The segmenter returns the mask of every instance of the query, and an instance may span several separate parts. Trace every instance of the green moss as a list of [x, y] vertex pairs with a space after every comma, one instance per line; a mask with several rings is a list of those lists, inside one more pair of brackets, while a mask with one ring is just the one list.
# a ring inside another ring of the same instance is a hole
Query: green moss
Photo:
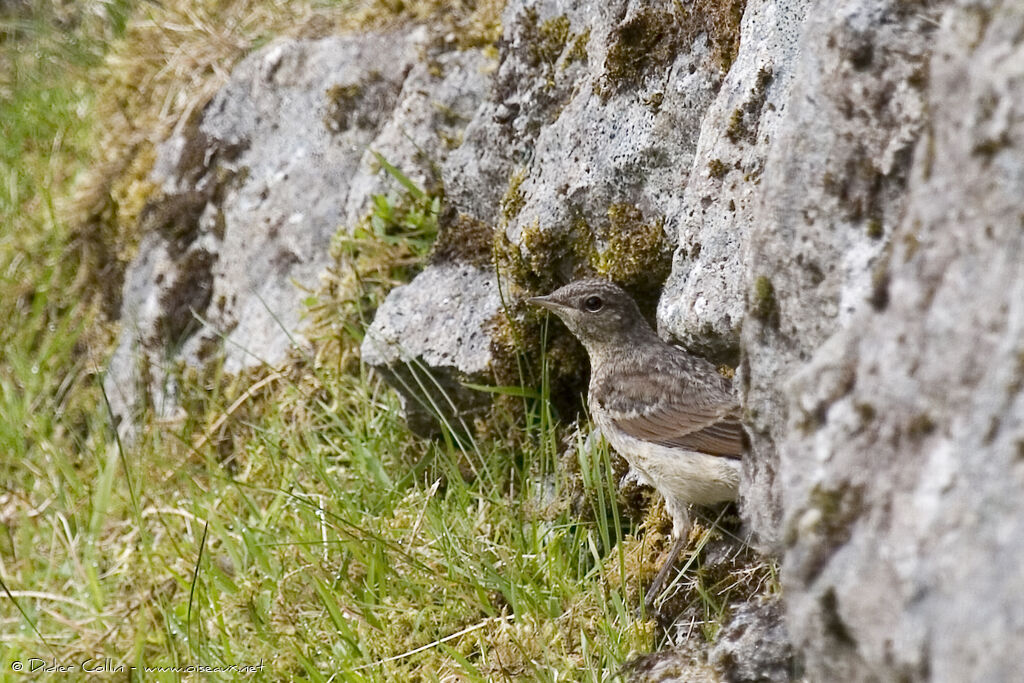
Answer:
[[746, 112], [759, 115], [764, 107], [767, 97], [767, 90], [774, 76], [773, 69], [769, 66], [764, 66], [759, 69], [754, 86], [752, 87], [744, 106]]
[[205, 311], [211, 299], [213, 288], [213, 274], [212, 269], [217, 259], [216, 255], [203, 249], [195, 249], [187, 253], [179, 263], [177, 276], [174, 282], [161, 290], [159, 307], [162, 312], [154, 326], [159, 339], [164, 346], [173, 348], [199, 326], [194, 313]]
[[1020, 392], [1024, 386], [1024, 350], [1017, 351], [1015, 368], [1011, 379], [1007, 386], [1007, 393], [1012, 396]]
[[767, 97], [767, 88], [773, 78], [773, 70], [769, 67], [762, 67], [758, 72], [755, 83], [751, 89], [744, 103], [733, 111], [727, 124], [726, 135], [730, 141], [736, 144], [743, 140], [754, 142], [756, 139], [760, 116]]
[[987, 162], [1001, 150], [1011, 145], [1010, 139], [1003, 134], [998, 136], [985, 138], [975, 143], [972, 147], [972, 153], [976, 155], [984, 157]]
[[651, 73], [664, 73], [664, 69], [682, 52], [689, 49], [699, 35], [706, 35], [713, 55], [723, 74], [731, 67], [739, 47], [741, 21], [747, 0], [696, 0], [690, 5], [677, 2], [668, 10], [644, 8], [629, 17], [613, 30], [604, 66], [604, 73], [594, 86], [595, 92], [605, 100], [612, 95], [642, 81]]
[[461, 146], [464, 141], [463, 131], [459, 130], [453, 133], [442, 130], [438, 130], [438, 136], [445, 149], [452, 150]]
[[875, 269], [872, 274], [872, 290], [869, 298], [869, 302], [876, 311], [884, 311], [887, 307], [889, 303], [889, 290], [890, 278], [887, 265], [884, 265]]
[[889, 304], [889, 287], [890, 279], [889, 270], [894, 245], [890, 242], [885, 245], [883, 252], [874, 267], [872, 273], [872, 289], [868, 301], [876, 311], [883, 311]]
[[643, 102], [654, 114], [659, 111], [664, 99], [664, 93], [659, 91], [653, 93], [645, 98]]
[[837, 516], [842, 507], [842, 501], [843, 497], [841, 491], [830, 490], [817, 486], [811, 491], [809, 505], [818, 510], [825, 519], [831, 519]]
[[770, 279], [765, 276], [758, 276], [755, 281], [750, 311], [754, 317], [771, 326], [777, 326], [779, 312], [774, 287]]
[[503, 230], [497, 232], [493, 245], [494, 258], [500, 274], [515, 288], [525, 293], [547, 293], [569, 279], [597, 275], [609, 278], [630, 289], [640, 299], [651, 299], [668, 274], [671, 264], [671, 246], [664, 233], [662, 218], [646, 220], [639, 208], [631, 204], [617, 203], [609, 206], [606, 211], [607, 220], [593, 226], [589, 224], [581, 211], [574, 210], [568, 226], [543, 226], [536, 222], [520, 227], [519, 246], [512, 243]]
[[918, 440], [932, 433], [935, 429], [936, 425], [931, 417], [926, 413], [920, 413], [910, 420], [907, 426], [906, 430], [911, 439]]
[[454, 261], [467, 263], [480, 267], [490, 266], [493, 260], [494, 230], [490, 225], [460, 212], [453, 216], [445, 216], [441, 224], [429, 258], [433, 262], [449, 262]]
[[537, 28], [538, 39], [529, 46], [531, 60], [535, 62], [554, 64], [558, 59], [564, 50], [569, 38], [570, 22], [565, 14], [541, 22]]
[[904, 262], [909, 262], [914, 256], [920, 248], [920, 241], [914, 232], [909, 232], [904, 234], [902, 239], [904, 247]]
[[561, 284], [565, 273], [573, 273], [577, 266], [589, 260], [581, 253], [587, 250], [590, 240], [583, 234], [571, 228], [568, 230], [542, 227], [538, 222], [520, 227], [518, 245], [509, 239], [505, 230], [497, 230], [493, 245], [494, 262], [504, 287], [516, 297], [547, 293]]
[[605, 100], [613, 93], [620, 91], [629, 85], [639, 83], [648, 72], [667, 66], [680, 50], [680, 36], [675, 29], [677, 22], [674, 13], [650, 8], [645, 8], [615, 28], [612, 33], [601, 79], [595, 83], [596, 92]]
[[584, 62], [588, 60], [588, 47], [591, 35], [591, 29], [588, 27], [585, 31], [572, 37], [570, 47], [565, 59], [566, 66], [576, 62]]
[[327, 102], [326, 112], [323, 118], [323, 123], [329, 131], [337, 133], [348, 129], [350, 124], [350, 116], [355, 109], [360, 98], [363, 93], [363, 87], [359, 82], [347, 85], [334, 85], [326, 90], [325, 95]]
[[502, 222], [507, 225], [513, 221], [518, 215], [525, 204], [525, 198], [521, 188], [526, 178], [526, 169], [518, 169], [510, 175], [508, 186], [504, 195], [501, 201], [501, 212]]
[[712, 178], [720, 179], [725, 176], [728, 171], [728, 167], [721, 159], [715, 158], [708, 163], [708, 170]]
[[741, 23], [747, 0], [695, 0], [692, 5], [694, 14], [699, 18], [700, 25], [706, 33], [713, 53], [723, 73], [731, 68], [739, 49]]
[[626, 287], [648, 290], [659, 287], [668, 276], [671, 265], [671, 248], [663, 230], [664, 218], [647, 221], [638, 207], [631, 204], [611, 204], [607, 209], [608, 225], [599, 236], [606, 246], [599, 251], [596, 269], [599, 274], [613, 280]]
[[326, 128], [333, 133], [339, 133], [354, 127], [367, 129], [379, 126], [379, 117], [385, 115], [395, 95], [395, 85], [390, 83], [378, 71], [371, 71], [361, 82], [345, 85], [334, 85], [326, 90], [325, 97], [327, 101], [326, 110], [322, 120]]
[[855, 409], [861, 419], [862, 423], [869, 423], [875, 419], [876, 415], [876, 410], [872, 404], [864, 402], [855, 403]]
[[816, 510], [820, 515], [812, 531], [822, 536], [827, 542], [818, 546], [819, 555], [808, 559], [806, 570], [813, 575], [822, 567], [830, 555], [850, 537], [853, 525], [860, 515], [862, 510], [863, 488], [847, 485], [836, 489], [826, 488], [817, 484], [810, 493], [808, 503], [809, 509]]
[[526, 281], [529, 271], [526, 261], [519, 246], [510, 240], [504, 229], [495, 230], [492, 248], [493, 258], [496, 271], [503, 284], [502, 286], [527, 291], [520, 285]]
[[562, 415], [572, 415], [579, 410], [579, 395], [586, 390], [586, 354], [578, 342], [562, 325], [548, 326], [546, 341], [541, 338], [544, 327], [544, 312], [524, 303], [528, 295], [548, 293], [570, 279], [594, 272], [588, 267], [595, 252], [593, 235], [585, 220], [578, 213], [566, 229], [544, 228], [535, 222], [522, 227], [519, 237], [520, 246], [511, 241], [504, 230], [495, 231], [493, 246], [493, 258], [507, 307], [490, 321], [492, 356], [491, 368], [497, 385], [536, 384], [542, 353], [546, 356], [553, 403]]
[[884, 229], [881, 221], [875, 217], [867, 221], [866, 230], [868, 237], [875, 240], [880, 239], [884, 236]]
[[744, 114], [742, 108], [736, 108], [731, 115], [726, 128], [726, 135], [731, 142], [736, 143], [747, 136], [748, 132], [744, 120]]
[[542, 228], [539, 223], [535, 222], [523, 228], [521, 235], [521, 244], [525, 248], [528, 267], [534, 276], [545, 276], [556, 262], [567, 256], [572, 251], [570, 246], [571, 236], [564, 231], [560, 230]]
[[762, 105], [766, 94], [767, 88], [774, 76], [772, 66], [764, 66], [759, 69], [755, 85], [755, 92], [757, 92], [761, 98], [760, 102]]

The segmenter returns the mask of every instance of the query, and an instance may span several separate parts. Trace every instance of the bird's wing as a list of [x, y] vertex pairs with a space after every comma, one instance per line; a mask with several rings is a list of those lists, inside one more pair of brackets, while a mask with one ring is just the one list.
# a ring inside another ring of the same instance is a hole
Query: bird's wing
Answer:
[[[617, 428], [631, 436], [660, 445], [695, 451], [712, 455], [739, 459], [744, 449], [745, 434], [740, 422], [733, 417], [727, 417], [709, 424], [693, 421], [684, 421], [685, 417], [667, 411], [656, 415], [639, 415], [634, 417], [610, 418]], [[670, 420], [675, 423], [670, 426], [664, 424]]]
[[618, 373], [618, 381], [600, 390], [602, 411], [611, 424], [627, 435], [664, 446], [685, 449], [722, 457], [739, 458], [744, 450], [746, 435], [737, 414], [738, 408], [727, 381], [712, 370], [710, 375], [704, 367], [694, 367], [688, 359], [682, 368], [673, 363], [667, 366], [638, 368], [636, 373]]

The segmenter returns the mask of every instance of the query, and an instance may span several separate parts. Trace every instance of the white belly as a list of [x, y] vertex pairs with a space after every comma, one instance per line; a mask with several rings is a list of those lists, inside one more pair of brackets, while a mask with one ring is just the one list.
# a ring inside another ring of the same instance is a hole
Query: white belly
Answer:
[[613, 428], [595, 412], [595, 422], [612, 447], [627, 460], [642, 482], [651, 484], [665, 499], [668, 509], [678, 526], [688, 504], [706, 505], [735, 500], [738, 495], [740, 472], [740, 462], [734, 459], [657, 445], [631, 437]]

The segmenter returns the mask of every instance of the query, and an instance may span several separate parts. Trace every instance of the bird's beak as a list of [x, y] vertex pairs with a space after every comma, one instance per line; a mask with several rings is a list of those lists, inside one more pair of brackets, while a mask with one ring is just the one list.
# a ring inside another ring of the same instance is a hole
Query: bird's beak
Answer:
[[558, 313], [559, 310], [567, 308], [565, 305], [555, 301], [549, 296], [542, 296], [538, 297], [532, 297], [527, 299], [527, 303], [543, 307]]

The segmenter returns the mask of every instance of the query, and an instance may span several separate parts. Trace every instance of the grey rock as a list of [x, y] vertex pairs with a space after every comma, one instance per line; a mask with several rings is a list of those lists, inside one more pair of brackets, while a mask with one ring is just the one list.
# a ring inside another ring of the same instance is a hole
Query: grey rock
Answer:
[[717, 672], [706, 660], [706, 653], [695, 647], [684, 646], [665, 649], [640, 656], [628, 662], [622, 669], [622, 673], [627, 675], [626, 680], [630, 683], [718, 683], [721, 679]]
[[[542, 23], [566, 15], [575, 10], [577, 3], [553, 0], [539, 3], [508, 2], [502, 17], [503, 33], [501, 52], [488, 97], [480, 106], [466, 128], [463, 144], [450, 155], [442, 168], [447, 198], [459, 211], [490, 224], [498, 223], [502, 195], [517, 164], [524, 164], [533, 154], [533, 144], [539, 131], [551, 122], [557, 107], [565, 100], [580, 67], [560, 71], [555, 64], [538, 57], [538, 30]], [[579, 30], [582, 21], [577, 19], [575, 29]]]
[[200, 367], [216, 357], [230, 374], [263, 363], [278, 364], [296, 347], [304, 347], [301, 321], [303, 290], [313, 289], [330, 261], [329, 240], [342, 227], [356, 224], [372, 195], [386, 191], [389, 181], [369, 151], [376, 150], [423, 185], [430, 185], [431, 161], [444, 160], [447, 139], [457, 140], [484, 89], [486, 61], [479, 50], [440, 55], [431, 65], [423, 57], [428, 34], [423, 28], [401, 33], [277, 41], [244, 60], [200, 115], [183, 121], [176, 134], [161, 146], [153, 175], [162, 185], [162, 196], [148, 209], [141, 229], [145, 234], [139, 254], [126, 273], [121, 335], [105, 385], [115, 412], [130, 426], [132, 411], [148, 400], [166, 417], [176, 414], [175, 375], [179, 366]]
[[[634, 87], [601, 89], [608, 72], [606, 62], [618, 28], [652, 11], [667, 12], [672, 3], [633, 3], [620, 1], [600, 4], [560, 1], [533, 3], [509, 2], [504, 15], [504, 47], [490, 96], [466, 129], [465, 143], [450, 156], [444, 168], [445, 188], [457, 210], [502, 228], [514, 244], [529, 252], [522, 235], [528, 227], [568, 235], [575, 225], [607, 225], [609, 205], [621, 203], [637, 206], [651, 221], [664, 215], [661, 207], [686, 181], [705, 108], [713, 100], [720, 79], [703, 36], [697, 36], [662, 65], [642, 72]], [[550, 61], [537, 57], [538, 43], [544, 44], [545, 34], [537, 27], [562, 17], [568, 24], [568, 39], [550, 53]], [[502, 200], [515, 173], [520, 173], [522, 201], [515, 209], [502, 211]], [[562, 272], [552, 274], [562, 281], [570, 278], [579, 258], [565, 262]], [[577, 40], [586, 45], [586, 58], [574, 59], [573, 47]]]
[[769, 147], [757, 193], [754, 220], [743, 246], [748, 309], [742, 332], [743, 360], [740, 387], [752, 440], [752, 457], [745, 462], [748, 483], [744, 488], [744, 514], [765, 545], [779, 547], [782, 537], [781, 521], [789, 491], [777, 449], [790, 428], [784, 384], [833, 333], [849, 324], [861, 310], [871, 309], [876, 271], [881, 265], [906, 205], [906, 189], [914, 143], [925, 125], [927, 66], [936, 20], [923, 12], [881, 0], [854, 0], [815, 8], [806, 21], [784, 116]]
[[[755, 78], [746, 37], [764, 30], [780, 8], [749, 3], [739, 56], [707, 121], [679, 210], [669, 208], [667, 226], [679, 228], [679, 251], [658, 312], [663, 332], [713, 353], [742, 326], [740, 383], [754, 447], [745, 465], [744, 516], [766, 545], [784, 550], [783, 576], [790, 629], [805, 658], [809, 680], [1012, 680], [1024, 653], [1020, 577], [1021, 515], [1018, 504], [1021, 403], [1022, 204], [1021, 127], [1021, 9], [1009, 3], [962, 3], [942, 14], [925, 6], [859, 1], [812, 7], [794, 49], [790, 24], [780, 23], [781, 50], [769, 50], [774, 72], [756, 136], [731, 149], [721, 130], [744, 100], [733, 84]], [[720, 209], [733, 200], [736, 212]]]
[[779, 451], [786, 499], [784, 575], [792, 633], [807, 656], [809, 674], [817, 680], [1006, 681], [1019, 679], [1024, 653], [1024, 509], [1019, 493], [1024, 479], [1024, 187], [1024, 9], [1016, 2], [986, 4], [962, 3], [946, 11], [933, 38], [925, 108], [930, 120], [915, 149], [902, 214], [893, 221], [891, 254], [883, 265], [874, 308], [864, 306], [805, 363], [787, 385], [789, 424], [780, 428]]
[[126, 272], [123, 293], [122, 329], [119, 343], [109, 361], [104, 380], [104, 391], [115, 416], [122, 419], [120, 429], [124, 435], [135, 434], [135, 426], [132, 414], [144, 396], [152, 395], [152, 407], [157, 416], [165, 419], [174, 415], [177, 407], [175, 386], [165, 375], [158, 379], [145, 372], [145, 358], [154, 345], [150, 340], [163, 316], [160, 287], [153, 287], [159, 273], [175, 273], [175, 263], [168, 252], [167, 245], [157, 233], [145, 234], [139, 246], [139, 255]]
[[638, 657], [626, 664], [623, 670], [631, 683], [693, 683], [699, 681], [734, 683], [802, 683], [811, 680], [804, 676], [799, 659], [790, 642], [785, 619], [785, 610], [780, 596], [762, 596], [737, 606], [711, 647], [686, 639], [683, 633], [678, 634], [682, 639], [679, 646]]
[[489, 73], [495, 66], [479, 49], [438, 54], [415, 63], [406, 78], [396, 106], [370, 147], [362, 156], [357, 173], [352, 179], [345, 206], [345, 225], [354, 225], [369, 212], [373, 195], [386, 194], [395, 183], [381, 167], [373, 153], [377, 153], [425, 190], [435, 191], [440, 183], [439, 163], [462, 142], [463, 131], [477, 110], [489, 84]]
[[378, 310], [361, 346], [363, 361], [380, 372], [399, 392], [407, 421], [415, 432], [425, 435], [435, 434], [441, 421], [455, 433], [471, 433], [473, 416], [489, 406], [489, 394], [463, 386], [465, 382], [489, 383], [492, 353], [488, 329], [494, 318], [500, 314], [502, 305], [494, 271], [467, 265], [443, 264], [428, 267], [409, 284], [395, 288]]
[[[226, 86], [206, 106], [196, 124], [185, 120], [176, 135], [161, 147], [153, 175], [162, 182], [163, 198], [151, 206], [142, 230], [148, 233], [134, 262], [128, 267], [122, 314], [122, 334], [105, 384], [116, 414], [128, 417], [146, 395], [167, 414], [175, 411], [174, 365], [200, 366], [215, 353], [222, 358], [227, 372], [283, 359], [297, 338], [301, 295], [294, 282], [311, 288], [328, 262], [328, 241], [342, 222], [343, 197], [367, 145], [374, 139], [396, 99], [409, 66], [416, 56], [416, 38], [408, 35], [276, 41], [238, 64]], [[147, 377], [137, 369], [148, 365]]]
[[659, 302], [658, 315], [661, 333], [679, 340], [684, 346], [725, 363], [736, 364], [740, 329], [745, 316], [749, 277], [744, 266], [750, 236], [763, 218], [760, 185], [768, 150], [776, 144], [779, 129], [790, 122], [788, 110], [802, 29], [810, 3], [751, 0], [746, 7], [741, 27], [743, 37], [737, 56], [717, 95], [704, 110], [694, 156], [686, 183], [664, 203], [667, 230], [676, 246], [673, 267]]
[[727, 625], [720, 634], [710, 654], [710, 663], [721, 673], [723, 680], [729, 683], [787, 683], [800, 679], [797, 662], [788, 635], [782, 601], [777, 597], [755, 599], [738, 607]]
[[[750, 268], [761, 264], [750, 252], [755, 233], [774, 217], [764, 201], [766, 161], [773, 150], [782, 155], [788, 149], [785, 130], [800, 131], [791, 116], [801, 83], [801, 48], [810, 2], [748, 1], [739, 52], [721, 90], [704, 117], [692, 167], [686, 187], [666, 204], [666, 228], [675, 243], [673, 266], [657, 308], [660, 333], [717, 362], [736, 365], [739, 359], [740, 329], [747, 322], [748, 294], [755, 279], [763, 273]], [[748, 483], [741, 487], [744, 516], [759, 533], [761, 543], [770, 547], [776, 539], [781, 512], [780, 491], [773, 483], [777, 463], [771, 439], [763, 439], [753, 430], [754, 456], [744, 460], [744, 478]], [[750, 377], [750, 368], [740, 368], [740, 389]]]

